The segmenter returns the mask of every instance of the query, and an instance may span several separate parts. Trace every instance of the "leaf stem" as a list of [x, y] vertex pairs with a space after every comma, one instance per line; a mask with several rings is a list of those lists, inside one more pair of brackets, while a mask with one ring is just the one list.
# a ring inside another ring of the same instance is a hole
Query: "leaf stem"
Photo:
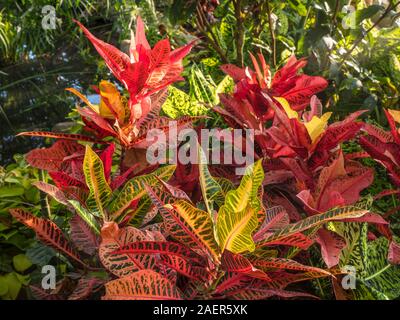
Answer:
[[393, 265], [389, 264], [387, 265], [383, 268], [378, 271], [372, 275], [364, 279], [364, 281], [368, 281], [376, 277], [388, 269]]

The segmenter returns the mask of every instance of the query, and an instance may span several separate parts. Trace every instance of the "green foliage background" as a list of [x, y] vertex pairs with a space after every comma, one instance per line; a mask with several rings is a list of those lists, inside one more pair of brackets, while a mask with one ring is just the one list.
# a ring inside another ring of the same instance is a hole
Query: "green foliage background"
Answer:
[[[59, 130], [72, 131], [80, 129], [70, 121], [76, 116], [72, 109], [74, 98], [64, 92], [65, 87], [77, 86], [88, 94], [93, 93], [89, 86], [103, 79], [112, 79], [112, 75], [72, 22], [73, 18], [80, 20], [99, 37], [117, 45], [128, 39], [132, 20], [138, 13], [146, 21], [148, 40], [152, 44], [168, 35], [175, 47], [195, 38], [201, 38], [186, 61], [185, 75], [186, 82], [177, 84], [169, 89], [169, 97], [163, 109], [164, 113], [173, 118], [183, 115], [213, 115], [207, 122], [208, 126], [222, 125], [220, 118], [209, 112], [210, 107], [218, 102], [218, 93], [232, 91], [233, 82], [220, 71], [219, 66], [224, 63], [250, 65], [249, 52], [261, 52], [274, 70], [282, 66], [291, 54], [309, 59], [305, 73], [323, 76], [329, 80], [329, 87], [320, 96], [324, 106], [334, 112], [335, 121], [356, 110], [368, 108], [367, 118], [384, 127], [387, 125], [382, 108], [399, 109], [400, 75], [400, 49], [399, 6], [397, 1], [389, 1], [383, 6], [374, 1], [310, 0], [269, 1], [261, 0], [228, 0], [212, 1], [180, 0], [62, 1], [28, 0], [2, 0], [0, 6], [0, 115], [1, 121], [0, 168], [0, 297], [4, 299], [28, 297], [29, 292], [24, 289], [32, 279], [40, 276], [40, 267], [52, 260], [63, 273], [69, 264], [52, 250], [37, 243], [33, 238], [33, 233], [13, 223], [7, 212], [12, 206], [21, 205], [44, 215], [54, 215], [58, 224], [63, 225], [68, 215], [47, 197], [42, 199], [38, 190], [32, 186], [33, 182], [47, 179], [42, 173], [27, 166], [21, 156], [15, 155], [47, 143], [37, 139], [14, 139], [15, 133], [25, 130], [50, 129], [57, 124]], [[378, 173], [374, 183], [366, 192], [373, 194], [392, 187], [383, 170], [372, 161], [366, 165], [375, 166]], [[56, 8], [56, 30], [42, 30], [42, 7], [49, 4]], [[377, 210], [384, 212], [398, 206], [396, 198], [374, 202]], [[387, 249], [387, 244], [373, 242], [369, 245], [357, 243], [366, 255], [373, 255], [377, 246]], [[375, 266], [365, 266], [365, 286], [376, 286], [368, 277]], [[396, 296], [393, 292], [383, 292], [378, 290], [373, 298], [392, 298]], [[394, 230], [400, 228], [400, 222], [396, 215], [392, 215]], [[355, 145], [348, 144], [345, 148], [348, 152], [357, 151]], [[345, 9], [349, 2], [354, 10], [350, 15]], [[363, 230], [350, 231], [359, 237]]]

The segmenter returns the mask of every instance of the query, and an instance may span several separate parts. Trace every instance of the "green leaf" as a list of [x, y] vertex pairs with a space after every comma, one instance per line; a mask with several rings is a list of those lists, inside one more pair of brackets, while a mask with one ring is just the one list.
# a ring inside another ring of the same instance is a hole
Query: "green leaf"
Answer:
[[83, 169], [87, 186], [89, 187], [90, 192], [89, 196], [87, 200], [87, 204], [89, 209], [98, 216], [102, 216], [105, 220], [106, 214], [104, 210], [109, 202], [112, 195], [112, 191], [105, 177], [103, 163], [99, 156], [87, 145], [83, 165]]
[[219, 94], [222, 93], [232, 93], [235, 85], [233, 80], [229, 75], [225, 76], [217, 86], [216, 90], [215, 91], [215, 102], [217, 105], [220, 101], [219, 98]]
[[33, 246], [27, 249], [26, 254], [29, 260], [34, 264], [41, 266], [47, 265], [53, 257], [55, 257], [57, 253], [56, 252], [53, 248], [46, 246], [39, 242], [36, 242]]
[[19, 293], [22, 286], [22, 285], [17, 276], [15, 272], [14, 272], [4, 275], [0, 275], [0, 287], [2, 292], [5, 292], [5, 294], [1, 295], [2, 300], [3, 299], [10, 300], [15, 300], [17, 297]]
[[68, 200], [68, 201], [72, 206], [75, 210], [78, 215], [89, 225], [96, 234], [100, 234], [100, 226], [98, 222], [94, 216], [76, 200]]
[[15, 197], [20, 196], [24, 194], [25, 190], [23, 187], [9, 187], [3, 186], [5, 187], [0, 187], [0, 198], [13, 197]]
[[367, 19], [371, 18], [379, 12], [385, 9], [384, 8], [384, 7], [380, 5], [371, 5], [367, 7], [360, 10], [357, 10], [355, 14], [356, 24], [357, 26], [361, 24], [361, 22]]
[[286, 238], [295, 234], [309, 229], [315, 227], [320, 226], [325, 223], [330, 221], [339, 220], [350, 218], [356, 218], [361, 217], [369, 211], [365, 209], [355, 206], [344, 206], [346, 207], [335, 208], [324, 213], [319, 214], [311, 216], [292, 224], [290, 224], [283, 228], [277, 231], [268, 237], [264, 240], [258, 243], [258, 246], [263, 246], [269, 243]]
[[196, 101], [191, 99], [189, 95], [183, 91], [172, 86], [170, 86], [168, 90], [169, 94], [165, 102], [162, 107], [163, 112], [169, 116], [169, 117], [174, 119], [183, 116], [194, 116], [205, 115], [209, 109], [204, 106], [200, 104]]
[[199, 173], [200, 185], [203, 197], [207, 210], [211, 217], [213, 217], [213, 209], [214, 201], [220, 204], [224, 202], [223, 197], [222, 190], [220, 186], [214, 179], [209, 172], [207, 163], [207, 159], [201, 146], [199, 144], [198, 148], [199, 164]]
[[349, 266], [355, 267], [356, 275], [356, 288], [350, 291], [355, 299], [360, 300], [391, 300], [400, 297], [400, 265], [390, 265], [387, 259], [388, 254], [389, 242], [386, 238], [382, 237], [372, 241], [368, 241], [368, 223], [352, 223], [336, 222], [329, 224], [329, 229], [341, 235], [346, 241], [346, 248], [343, 249], [340, 259], [340, 267]]
[[23, 272], [28, 269], [32, 266], [32, 263], [27, 256], [23, 254], [20, 254], [13, 257], [13, 263], [15, 270], [22, 273]]

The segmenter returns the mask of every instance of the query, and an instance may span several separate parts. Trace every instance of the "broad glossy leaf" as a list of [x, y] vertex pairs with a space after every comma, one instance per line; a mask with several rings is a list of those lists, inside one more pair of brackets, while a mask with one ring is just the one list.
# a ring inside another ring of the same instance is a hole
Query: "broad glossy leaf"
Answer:
[[104, 225], [101, 231], [101, 236], [102, 240], [100, 245], [99, 252], [100, 260], [107, 270], [119, 277], [127, 276], [139, 270], [152, 269], [155, 265], [156, 261], [156, 257], [148, 255], [118, 253], [117, 255], [115, 252], [127, 245], [134, 242], [139, 241], [157, 240], [161, 241], [166, 240], [157, 238], [158, 234], [146, 231], [142, 231], [136, 228], [132, 227], [119, 228], [117, 224], [113, 222], [109, 222]]
[[66, 157], [79, 152], [84, 152], [84, 147], [76, 142], [72, 141], [62, 140], [57, 140], [51, 147], [42, 149], [35, 149], [31, 151], [26, 155], [26, 159], [28, 163], [32, 166], [43, 170], [52, 171], [59, 171], [64, 169], [63, 161]]
[[169, 234], [178, 241], [188, 246], [193, 250], [197, 251], [199, 249], [211, 255], [215, 261], [219, 261], [219, 249], [214, 237], [213, 226], [212, 220], [208, 213], [193, 206], [189, 203], [183, 200], [179, 200], [170, 205], [166, 205], [164, 210], [160, 210], [160, 212], [163, 217], [166, 228]]
[[181, 294], [174, 284], [159, 274], [151, 270], [144, 270], [133, 273], [132, 275], [108, 282], [105, 286], [106, 290], [105, 296], [102, 297], [103, 300], [178, 300], [182, 299]]
[[191, 250], [186, 246], [181, 244], [169, 241], [135, 241], [137, 242], [130, 243], [122, 247], [115, 252], [117, 254], [154, 254], [171, 255], [178, 256], [182, 258], [187, 259], [191, 261], [196, 264], [205, 265], [207, 261], [200, 255]]
[[259, 269], [246, 258], [239, 254], [234, 254], [226, 250], [222, 253], [221, 263], [221, 268], [227, 272], [233, 272], [246, 275], [247, 276], [260, 279], [267, 281], [271, 280], [266, 273]]
[[230, 191], [226, 196], [224, 205], [220, 209], [218, 213], [216, 229], [218, 241], [222, 251], [228, 250], [234, 253], [240, 253], [246, 251], [253, 251], [255, 247], [252, 237], [252, 234], [258, 225], [258, 210], [262, 209], [257, 197], [259, 188], [264, 180], [264, 176], [261, 161], [258, 161], [248, 168], [242, 179], [240, 186], [235, 190]]
[[171, 268], [181, 274], [191, 279], [204, 282], [208, 282], [211, 276], [208, 270], [204, 266], [200, 266], [194, 265], [188, 260], [176, 255], [161, 255], [159, 264], [160, 263], [166, 267]]
[[89, 187], [90, 193], [86, 203], [87, 203], [89, 209], [97, 215], [101, 215], [106, 220], [107, 216], [105, 209], [110, 200], [112, 196], [112, 191], [106, 179], [104, 170], [104, 166], [102, 161], [98, 155], [87, 145], [83, 165], [83, 169], [87, 186]]

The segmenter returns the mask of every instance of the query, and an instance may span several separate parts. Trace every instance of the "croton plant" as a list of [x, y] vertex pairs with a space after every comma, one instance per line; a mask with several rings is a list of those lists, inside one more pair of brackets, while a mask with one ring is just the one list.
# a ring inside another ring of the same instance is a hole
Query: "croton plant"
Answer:
[[[77, 23], [125, 90], [121, 91], [114, 83], [103, 81], [93, 87], [100, 97], [97, 106], [74, 88], [66, 89], [80, 98], [82, 105], [76, 106], [84, 124], [82, 135], [50, 132], [27, 132], [20, 134], [58, 139], [50, 148], [32, 150], [26, 156], [27, 163], [48, 173], [53, 183], [37, 182], [36, 187], [57, 201], [73, 214], [68, 227], [62, 229], [48, 217], [37, 216], [21, 208], [10, 210], [13, 217], [35, 231], [37, 238], [66, 256], [74, 268], [69, 276], [73, 284], [61, 290], [47, 291], [34, 284], [30, 286], [37, 299], [214, 299], [317, 298], [305, 282], [323, 281], [332, 287], [337, 299], [391, 299], [400, 295], [399, 247], [383, 214], [373, 209], [373, 198], [360, 196], [374, 181], [374, 171], [356, 160], [370, 155], [386, 167], [396, 185], [400, 186], [400, 138], [395, 123], [400, 121], [398, 111], [387, 111], [391, 133], [357, 120], [365, 111], [355, 112], [342, 121], [328, 123], [332, 113], [325, 111], [315, 94], [325, 89], [327, 82], [324, 78], [300, 73], [307, 61], [293, 56], [274, 74], [260, 53], [257, 59], [252, 55], [253, 68], [224, 65], [221, 69], [235, 81], [234, 93], [220, 93], [220, 104], [211, 111], [219, 113], [231, 128], [254, 129], [255, 162], [247, 168], [243, 176], [235, 176], [231, 166], [206, 164], [202, 147], [198, 147], [199, 164], [191, 164], [190, 175], [185, 175], [181, 165], [148, 165], [144, 154], [153, 141], [145, 140], [150, 129], [169, 130], [170, 118], [160, 115], [170, 84], [182, 80], [182, 60], [190, 51], [194, 43], [172, 50], [168, 39], [160, 40], [152, 49], [145, 37], [145, 27], [141, 19], [137, 18], [136, 35], [132, 34], [128, 55], [92, 35], [82, 24]], [[357, 138], [366, 152], [344, 153], [342, 143]], [[175, 120], [179, 130], [193, 126], [202, 119], [186, 116]], [[341, 285], [348, 275], [348, 266], [355, 267], [356, 287], [349, 289]], [[310, 254], [321, 257], [319, 265], [311, 265]], [[397, 190], [388, 190], [378, 197], [394, 194]], [[187, 188], [187, 179], [197, 182]], [[58, 279], [60, 287], [66, 279]]]

